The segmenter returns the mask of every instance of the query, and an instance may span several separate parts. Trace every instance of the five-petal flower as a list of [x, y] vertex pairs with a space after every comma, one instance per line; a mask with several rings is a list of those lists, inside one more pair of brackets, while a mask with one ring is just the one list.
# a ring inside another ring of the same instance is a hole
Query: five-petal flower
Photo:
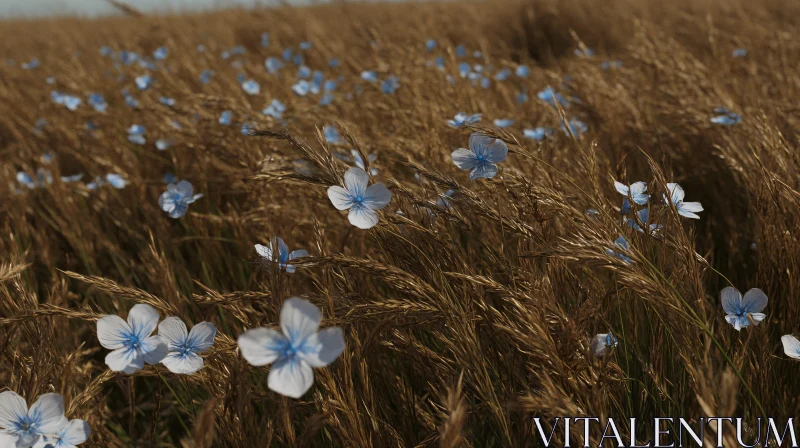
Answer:
[[168, 345], [168, 353], [161, 362], [173, 373], [182, 374], [193, 374], [203, 367], [205, 361], [198, 355], [213, 345], [217, 329], [211, 322], [202, 322], [195, 325], [189, 333], [185, 324], [179, 317], [171, 316], [163, 320], [158, 326], [159, 334]]
[[332, 186], [328, 188], [327, 193], [332, 204], [339, 210], [349, 210], [348, 220], [355, 226], [362, 229], [368, 229], [378, 224], [378, 216], [376, 211], [385, 207], [391, 201], [391, 193], [382, 182], [368, 186], [369, 176], [362, 168], [352, 167], [344, 174], [344, 188], [340, 186]]
[[505, 160], [508, 153], [508, 148], [502, 140], [491, 137], [478, 133], [474, 133], [470, 136], [469, 143], [469, 149], [459, 148], [452, 153], [452, 160], [457, 167], [463, 170], [470, 170], [470, 180], [474, 180], [478, 178], [492, 178], [497, 174], [498, 168], [496, 164]]
[[163, 192], [159, 198], [158, 203], [162, 210], [168, 213], [171, 218], [176, 219], [184, 216], [188, 209], [188, 205], [194, 202], [203, 196], [203, 194], [193, 194], [193, 187], [191, 183], [185, 180], [181, 180], [177, 185], [172, 183], [167, 186], [167, 191]]
[[[0, 394], [0, 428], [4, 428], [0, 434], [5, 434], [15, 441], [14, 447], [30, 447], [39, 442], [44, 435], [58, 433], [67, 422], [64, 413], [63, 397], [55, 393], [42, 394], [29, 409], [24, 398], [12, 391], [6, 391]], [[3, 445], [4, 448], [9, 445]]]
[[111, 370], [131, 374], [143, 368], [145, 363], [152, 365], [159, 364], [168, 353], [168, 346], [165, 340], [160, 336], [150, 336], [157, 326], [159, 319], [158, 313], [152, 306], [145, 304], [136, 304], [129, 312], [127, 322], [116, 315], [106, 315], [97, 322], [98, 338], [102, 346], [113, 351], [107, 355], [105, 361]]
[[767, 305], [768, 299], [765, 293], [761, 290], [757, 288], [750, 289], [743, 297], [739, 291], [732, 287], [726, 287], [721, 292], [721, 300], [723, 308], [727, 314], [726, 321], [732, 325], [738, 331], [750, 325], [750, 317], [756, 325], [767, 316], [762, 312]]
[[309, 301], [296, 297], [285, 301], [280, 314], [281, 332], [264, 327], [249, 330], [239, 336], [238, 345], [244, 358], [252, 365], [257, 366], [272, 364], [268, 378], [268, 388], [285, 396], [300, 398], [313, 384], [313, 368], [324, 367], [331, 363], [341, 354], [345, 347], [345, 343], [342, 330], [337, 326], [318, 331], [321, 320], [321, 311]]

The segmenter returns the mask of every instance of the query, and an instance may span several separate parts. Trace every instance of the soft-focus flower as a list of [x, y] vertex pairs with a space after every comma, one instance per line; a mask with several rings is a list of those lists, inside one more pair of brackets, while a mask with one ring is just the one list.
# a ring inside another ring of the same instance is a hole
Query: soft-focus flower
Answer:
[[647, 190], [647, 183], [640, 181], [627, 186], [618, 181], [614, 181], [615, 189], [621, 194], [627, 197], [629, 196], [636, 203], [640, 205], [646, 205], [650, 196], [645, 193]]
[[608, 348], [612, 348], [617, 346], [618, 342], [615, 336], [610, 332], [606, 334], [598, 334], [592, 339], [591, 344], [591, 349], [594, 355], [598, 357], [603, 357], [606, 353]]
[[[576, 138], [580, 138], [582, 134], [588, 130], [588, 126], [584, 122], [577, 118], [573, 117], [566, 123], [568, 124], [561, 123], [561, 130], [566, 134], [572, 133]], [[567, 130], [567, 125], [569, 128], [570, 133]]]
[[[671, 200], [677, 209], [679, 215], [689, 218], [697, 219], [701, 218], [696, 213], [704, 210], [700, 202], [685, 202], [683, 201], [685, 193], [683, 189], [676, 183], [668, 183], [667, 185]], [[666, 195], [664, 200], [667, 201]]]
[[78, 174], [67, 176], [61, 176], [60, 179], [63, 183], [71, 183], [81, 181], [84, 175], [82, 172]]
[[265, 67], [270, 74], [276, 73], [283, 67], [283, 63], [278, 58], [272, 57], [268, 57], [265, 61]]
[[29, 409], [24, 398], [12, 391], [0, 392], [0, 428], [4, 428], [0, 434], [7, 436], [6, 441], [2, 448], [23, 447], [30, 447], [39, 442], [44, 435], [59, 433], [68, 421], [64, 415], [64, 407], [63, 398], [60, 394], [52, 393], [41, 395]]
[[156, 60], [163, 60], [167, 58], [168, 54], [168, 50], [167, 48], [162, 46], [163, 47], [160, 47], [154, 51], [153, 56]]
[[543, 140], [547, 136], [553, 134], [553, 130], [549, 128], [541, 127], [538, 127], [530, 129], [523, 129], [523, 136], [526, 138], [535, 140], [539, 141]]
[[788, 334], [781, 337], [781, 339], [785, 354], [790, 357], [796, 359], [800, 359], [800, 340], [790, 334]]
[[378, 82], [378, 78], [374, 71], [363, 71], [360, 76], [363, 80], [374, 83]]
[[214, 72], [212, 70], [206, 69], [201, 74], [199, 78], [202, 84], [206, 84], [210, 81], [213, 76]]
[[585, 47], [581, 48], [579, 48], [574, 50], [574, 54], [579, 57], [589, 58], [594, 56], [594, 52], [592, 49]]
[[450, 127], [457, 128], [461, 127], [465, 125], [477, 123], [481, 120], [482, 114], [478, 113], [479, 114], [468, 115], [463, 112], [458, 112], [452, 120], [447, 120], [447, 123]]
[[330, 186], [327, 191], [331, 203], [339, 210], [349, 210], [348, 220], [355, 226], [362, 229], [368, 229], [378, 224], [378, 216], [376, 211], [385, 207], [391, 201], [391, 193], [382, 182], [368, 186], [369, 176], [362, 168], [352, 167], [344, 174], [344, 188], [340, 186]]
[[460, 58], [466, 56], [466, 52], [467, 53], [465, 48], [463, 45], [459, 44], [456, 48], [455, 50], [456, 56]]
[[168, 106], [174, 106], [176, 104], [176, 100], [173, 98], [162, 96], [161, 96], [159, 100], [161, 104]]
[[731, 126], [740, 123], [742, 120], [741, 116], [727, 109], [722, 107], [714, 108], [714, 113], [719, 114], [711, 118], [710, 121], [715, 124], [726, 125]]
[[220, 124], [225, 125], [230, 125], [233, 116], [233, 112], [229, 110], [227, 110], [222, 112], [218, 120]]
[[242, 87], [245, 92], [250, 95], [256, 95], [260, 93], [260, 85], [254, 80], [250, 79], [242, 82]]
[[629, 251], [629, 245], [627, 240], [623, 236], [619, 236], [614, 242], [615, 245], [615, 249], [621, 249], [621, 252], [616, 251], [609, 248], [605, 249], [607, 254], [614, 257], [618, 258], [627, 264], [633, 263], [633, 260], [625, 254]]
[[429, 39], [426, 43], [426, 51], [431, 51], [436, 48], [437, 44], [436, 40], [432, 39]]
[[341, 354], [345, 347], [345, 343], [342, 330], [337, 327], [330, 327], [318, 332], [322, 312], [309, 301], [296, 297], [285, 301], [280, 316], [281, 332], [262, 327], [247, 331], [238, 337], [238, 346], [243, 356], [251, 365], [258, 366], [272, 364], [268, 378], [268, 387], [277, 393], [294, 398], [300, 398], [313, 384], [313, 368], [325, 367], [331, 363]]
[[541, 100], [547, 103], [552, 107], [556, 108], [556, 103], [560, 103], [562, 107], [566, 108], [569, 104], [569, 101], [565, 98], [561, 94], [556, 92], [552, 87], [548, 86], [537, 94], [537, 97]]
[[166, 139], [160, 138], [155, 143], [156, 148], [161, 151], [168, 149], [171, 145], [170, 140]]
[[470, 180], [474, 180], [480, 178], [492, 178], [497, 174], [498, 168], [496, 164], [505, 160], [508, 152], [508, 147], [502, 140], [487, 136], [476, 132], [471, 135], [469, 141], [469, 149], [461, 148], [456, 150], [451, 154], [454, 164], [459, 168], [463, 170], [470, 170]]
[[107, 182], [117, 189], [124, 189], [128, 182], [120, 175], [116, 174], [107, 174], [105, 177], [106, 182]]
[[732, 55], [734, 58], [738, 58], [747, 56], [748, 54], [748, 50], [744, 48], [738, 48], [733, 50]]
[[621, 68], [623, 64], [622, 61], [617, 60], [613, 60], [611, 61], [605, 61], [601, 63], [601, 68], [605, 70]]
[[[254, 247], [257, 253], [268, 262], [273, 262], [278, 263], [278, 267], [285, 270], [289, 273], [294, 273], [296, 269], [294, 265], [289, 264], [287, 262], [296, 258], [308, 256], [308, 252], [305, 250], [297, 250], [290, 252], [285, 242], [280, 237], [275, 237], [270, 241], [269, 245], [256, 244]], [[277, 257], [274, 255], [277, 250]]]
[[721, 292], [721, 300], [723, 309], [727, 313], [725, 318], [727, 322], [734, 326], [735, 330], [740, 331], [741, 329], [750, 325], [750, 320], [748, 316], [752, 319], [756, 326], [760, 322], [767, 316], [762, 312], [767, 305], [768, 299], [765, 293], [761, 290], [757, 288], [750, 289], [743, 297], [739, 291], [732, 287], [726, 287]]
[[276, 119], [281, 119], [282, 115], [285, 111], [286, 107], [280, 100], [275, 99], [261, 112], [265, 115], [270, 116]]
[[336, 144], [340, 144], [342, 141], [342, 137], [338, 130], [334, 126], [328, 125], [323, 126], [323, 136], [327, 143]]
[[137, 87], [141, 90], [145, 90], [148, 89], [152, 82], [152, 79], [150, 75], [142, 75], [135, 78], [135, 83]]
[[179, 317], [171, 316], [163, 320], [158, 326], [159, 334], [168, 345], [168, 353], [161, 362], [173, 373], [182, 374], [192, 374], [203, 368], [204, 362], [199, 354], [209, 349], [213, 344], [217, 329], [211, 322], [202, 322], [195, 325], [189, 333], [185, 324]]
[[167, 354], [169, 346], [161, 336], [150, 336], [157, 326], [159, 319], [158, 313], [152, 306], [145, 304], [136, 304], [129, 312], [127, 322], [116, 315], [108, 315], [98, 320], [97, 325], [98, 338], [102, 346], [113, 351], [107, 355], [105, 361], [111, 370], [116, 372], [121, 371], [127, 374], [131, 374], [143, 368], [145, 363], [152, 365], [159, 364]]
[[512, 119], [495, 119], [493, 122], [494, 126], [500, 128], [504, 128], [513, 125], [515, 121]]
[[64, 419], [62, 427], [54, 433], [43, 436], [41, 440], [33, 448], [76, 448], [76, 445], [83, 443], [87, 440], [91, 432], [88, 423], [83, 420], [78, 419], [68, 420]]
[[188, 205], [203, 197], [203, 194], [193, 194], [193, 185], [185, 179], [176, 184], [168, 184], [167, 191], [163, 192], [159, 198], [158, 203], [162, 210], [168, 213], [171, 218], [177, 219], [185, 215], [188, 209]]
[[381, 91], [385, 94], [392, 94], [398, 90], [400, 86], [399, 78], [391, 74], [381, 85]]
[[94, 108], [98, 112], [105, 112], [108, 106], [102, 94], [96, 93], [91, 93], [88, 98], [88, 104]]
[[133, 124], [128, 130], [128, 140], [133, 143], [141, 145], [144, 145], [146, 142], [144, 135], [146, 131], [145, 127], [138, 124]]
[[521, 65], [516, 68], [515, 72], [516, 76], [524, 78], [529, 76], [530, 72], [530, 70], [528, 66], [524, 65]]
[[[366, 165], [358, 150], [351, 149], [351, 153], [354, 162], [356, 166], [366, 171]], [[367, 159], [370, 163], [374, 162], [377, 158], [377, 154], [368, 154]], [[370, 169], [370, 173], [373, 177], [378, 174], [377, 168], [371, 167]]]
[[312, 72], [310, 68], [308, 66], [302, 65], [301, 65], [298, 70], [297, 77], [305, 79], [310, 77]]

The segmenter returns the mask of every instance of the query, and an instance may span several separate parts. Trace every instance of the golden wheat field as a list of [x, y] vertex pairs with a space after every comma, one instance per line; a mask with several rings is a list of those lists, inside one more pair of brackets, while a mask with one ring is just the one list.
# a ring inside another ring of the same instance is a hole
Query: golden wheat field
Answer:
[[[495, 0], [484, 2], [325, 5], [168, 16], [128, 15], [94, 20], [0, 21], [0, 429], [1, 447], [536, 447], [556, 422], [551, 446], [647, 446], [658, 426], [674, 442], [680, 418], [704, 431], [705, 447], [751, 444], [797, 446], [789, 436], [800, 428], [800, 247], [800, 41], [800, 3], [785, 0], [608, 0]], [[613, 419], [624, 443], [607, 435]], [[770, 436], [766, 418], [774, 418], [779, 431]], [[630, 418], [639, 419], [634, 441]], [[699, 446], [685, 437], [680, 446]]]

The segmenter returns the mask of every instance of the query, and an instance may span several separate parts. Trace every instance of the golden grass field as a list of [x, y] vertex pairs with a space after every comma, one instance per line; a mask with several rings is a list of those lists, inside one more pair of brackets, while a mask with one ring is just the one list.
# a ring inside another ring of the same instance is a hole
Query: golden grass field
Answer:
[[[67, 417], [85, 419], [93, 432], [84, 447], [407, 447], [416, 446], [525, 447], [539, 444], [532, 417], [579, 416], [626, 417], [683, 416], [797, 417], [800, 413], [800, 363], [785, 355], [780, 336], [800, 333], [800, 160], [797, 153], [800, 124], [800, 4], [784, 0], [609, 0], [500, 0], [480, 3], [350, 4], [163, 17], [131, 16], [93, 20], [0, 21], [0, 387], [32, 400], [48, 391], [63, 394]], [[341, 326], [347, 347], [331, 366], [314, 370], [315, 385], [299, 399], [286, 398], [267, 388], [268, 367], [249, 366], [237, 348], [237, 336], [254, 327], [276, 328], [282, 303], [292, 296], [304, 296], [323, 310], [322, 327]], [[139, 302], [192, 323], [211, 321], [218, 329], [214, 346], [203, 354], [205, 367], [193, 375], [175, 375], [160, 364], [130, 375], [109, 371], [95, 322], [106, 313], [124, 315]], [[374, 181], [388, 185], [393, 197], [373, 229], [359, 230], [328, 200], [327, 187], [340, 184], [352, 148], [376, 156]], [[279, 74], [268, 74], [264, 61], [303, 41], [311, 42], [304, 64], [340, 81], [331, 105], [319, 105], [322, 94], [299, 96], [292, 92], [297, 67], [289, 60]], [[510, 151], [495, 178], [472, 180], [450, 160], [475, 130], [505, 140]], [[726, 320], [719, 292], [727, 286], [762, 289], [769, 298], [764, 321], [737, 332]], [[664, 225], [658, 233], [638, 232], [625, 225], [613, 180], [648, 182], [652, 222]], [[191, 182], [202, 196], [181, 219], [171, 219], [157, 204], [166, 171]], [[293, 275], [260, 260], [253, 247], [276, 236], [311, 255], [298, 260]], [[697, 220], [684, 218], [661, 199], [668, 182], [678, 182], [704, 209]], [[459, 62], [511, 69], [511, 77], [482, 88], [459, 76]], [[170, 53], [154, 70], [118, 63], [122, 49], [148, 56], [163, 45]], [[399, 89], [391, 95], [359, 77], [363, 70], [399, 77]], [[30, 189], [17, 183], [17, 172], [35, 173], [40, 168], [51, 171], [55, 181]], [[620, 344], [600, 358], [591, 354], [591, 338], [611, 330]], [[536, 97], [547, 85], [575, 100], [556, 110]], [[124, 176], [126, 188], [87, 188], [86, 183], [110, 172]], [[459, 111], [484, 114], [480, 123], [455, 129], [445, 123]], [[620, 234], [629, 240], [631, 264], [606, 252]], [[560, 132], [559, 123], [576, 116], [589, 127], [579, 138]], [[729, 126], [710, 122], [719, 106], [741, 115], [742, 122]], [[349, 141], [336, 145], [324, 142], [322, 127], [336, 123]], [[50, 98], [53, 90], [83, 98], [74, 112]], [[522, 128], [551, 127], [556, 132], [541, 141], [524, 138]], [[281, 121], [260, 112], [275, 98], [287, 105]], [[260, 83], [259, 95], [247, 95], [236, 79], [239, 73]], [[130, 143], [127, 130], [136, 123], [145, 126], [146, 145]], [[99, 113], [86, 102], [91, 91], [104, 95], [108, 110]], [[153, 84], [141, 92], [133, 78], [150, 72]], [[240, 44], [247, 52], [224, 59], [220, 55]], [[125, 104], [123, 87], [140, 103], [136, 109]], [[218, 123], [224, 110], [232, 110], [234, 125]], [[493, 119], [515, 119], [509, 128], [494, 128]], [[85, 173], [80, 182], [60, 182], [59, 177]], [[198, 79], [207, 68], [215, 72], [208, 85]], [[603, 429], [595, 425], [590, 438], [596, 447]], [[528, 78], [514, 74], [522, 63], [531, 68]], [[255, 136], [241, 133], [241, 122], [251, 123]], [[153, 143], [171, 138], [171, 146], [162, 152]], [[27, 70], [21, 66], [35, 56], [41, 65]], [[271, 35], [268, 47], [259, 45], [264, 31]], [[160, 103], [160, 96], [176, 99], [173, 107]], [[465, 57], [455, 55], [459, 43], [469, 51]], [[441, 55], [444, 70], [429, 65]], [[100, 55], [106, 45], [118, 56]], [[574, 54], [590, 47], [593, 57]], [[428, 38], [439, 44], [426, 52]], [[604, 61], [622, 61], [604, 70]]]

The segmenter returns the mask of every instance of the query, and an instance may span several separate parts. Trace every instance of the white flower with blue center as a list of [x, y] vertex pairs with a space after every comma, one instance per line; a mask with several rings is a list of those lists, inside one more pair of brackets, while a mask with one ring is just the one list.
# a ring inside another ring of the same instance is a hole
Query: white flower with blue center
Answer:
[[[254, 245], [256, 252], [265, 260], [270, 263], [277, 262], [279, 268], [284, 269], [289, 273], [295, 272], [296, 267], [288, 263], [289, 261], [298, 258], [308, 256], [308, 252], [305, 250], [297, 250], [290, 252], [285, 242], [280, 237], [274, 237], [268, 246], [259, 244]], [[274, 255], [277, 250], [277, 257]]]
[[158, 334], [168, 343], [168, 355], [160, 362], [172, 372], [178, 374], [192, 374], [203, 368], [204, 362], [199, 354], [209, 349], [213, 344], [217, 329], [211, 322], [203, 322], [196, 325], [189, 332], [183, 321], [179, 317], [171, 316], [163, 320], [158, 326]]
[[272, 364], [268, 377], [268, 387], [273, 391], [292, 398], [300, 398], [313, 384], [314, 377], [312, 368], [324, 367], [330, 364], [341, 354], [345, 347], [345, 343], [342, 330], [337, 326], [318, 331], [321, 320], [321, 311], [309, 301], [295, 297], [284, 302], [280, 315], [281, 332], [264, 327], [249, 330], [238, 337], [238, 346], [243, 356], [251, 365], [258, 366]]
[[41, 395], [29, 409], [25, 399], [13, 391], [7, 391], [0, 394], [0, 442], [4, 442], [1, 447], [30, 447], [40, 442], [43, 436], [59, 433], [68, 422], [64, 415], [64, 407], [63, 398], [60, 394], [52, 393]]
[[[670, 195], [671, 201], [676, 207], [679, 214], [680, 215], [688, 218], [701, 219], [696, 213], [704, 210], [700, 202], [685, 202], [683, 201], [685, 194], [683, 189], [676, 183], [668, 183], [667, 185]], [[669, 202], [665, 196], [665, 201]]]
[[191, 183], [185, 180], [183, 180], [176, 184], [172, 183], [167, 186], [167, 191], [163, 192], [159, 198], [158, 203], [162, 210], [168, 213], [171, 218], [177, 219], [185, 215], [190, 204], [203, 197], [203, 194], [193, 194], [193, 187]]
[[159, 319], [158, 313], [152, 306], [145, 304], [136, 304], [129, 312], [127, 322], [116, 315], [107, 315], [100, 319], [97, 324], [98, 338], [102, 346], [113, 351], [106, 356], [105, 362], [112, 371], [130, 374], [142, 369], [145, 363], [152, 365], [160, 363], [168, 353], [168, 346], [165, 340], [160, 336], [150, 336], [157, 326]]
[[640, 181], [632, 184], [628, 186], [617, 181], [614, 182], [615, 189], [621, 194], [627, 197], [629, 196], [634, 202], [640, 205], [644, 205], [648, 202], [650, 195], [645, 193], [647, 190], [647, 183]]
[[76, 445], [83, 443], [87, 440], [91, 432], [88, 423], [80, 419], [76, 419], [68, 421], [64, 419], [62, 428], [52, 434], [43, 435], [42, 439], [32, 448], [76, 448]]
[[463, 170], [470, 170], [470, 180], [474, 180], [480, 178], [492, 178], [497, 174], [498, 170], [497, 163], [504, 161], [508, 153], [508, 148], [502, 140], [491, 137], [478, 133], [474, 133], [470, 136], [469, 143], [469, 149], [461, 148], [456, 150], [451, 154], [454, 164], [459, 168]]
[[609, 348], [617, 347], [618, 342], [615, 336], [610, 332], [606, 334], [598, 334], [592, 339], [591, 344], [591, 349], [594, 355], [598, 357], [604, 356]]
[[786, 355], [792, 358], [800, 360], [800, 340], [790, 334], [788, 334], [781, 337], [782, 344]]
[[352, 167], [344, 175], [344, 188], [340, 186], [330, 186], [327, 191], [331, 203], [339, 210], [350, 210], [348, 217], [351, 224], [362, 229], [368, 229], [378, 224], [378, 216], [376, 211], [385, 207], [391, 201], [391, 193], [382, 182], [369, 186], [369, 176], [362, 168]]
[[741, 329], [750, 325], [750, 317], [756, 326], [760, 322], [767, 316], [762, 312], [767, 305], [768, 299], [765, 293], [761, 290], [757, 288], [750, 289], [743, 297], [739, 291], [732, 287], [726, 287], [721, 292], [721, 300], [723, 308], [726, 313], [726, 321], [734, 326], [735, 330], [740, 331]]

